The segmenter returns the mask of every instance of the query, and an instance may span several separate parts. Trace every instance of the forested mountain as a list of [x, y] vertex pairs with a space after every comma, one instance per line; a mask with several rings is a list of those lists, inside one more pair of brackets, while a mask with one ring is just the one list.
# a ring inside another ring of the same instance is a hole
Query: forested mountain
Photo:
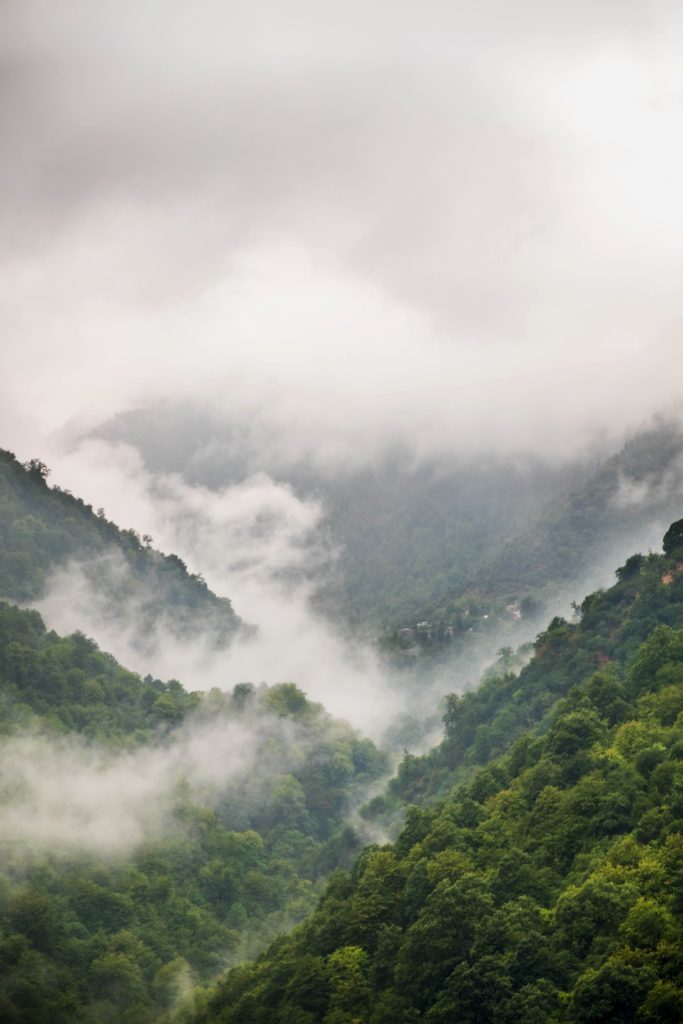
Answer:
[[38, 614], [0, 603], [0, 699], [3, 713], [0, 759], [0, 1020], [33, 1024], [154, 1020], [186, 991], [299, 919], [313, 907], [320, 880], [358, 851], [361, 841], [348, 823], [351, 807], [388, 767], [382, 753], [343, 723], [336, 722], [292, 684], [257, 688], [242, 683], [231, 693], [189, 694], [177, 681], [163, 682], [130, 674], [82, 634], [64, 638], [46, 630]]
[[[466, 777], [443, 798], [412, 809], [395, 844], [366, 849], [349, 874], [341, 871], [332, 880], [314, 915], [255, 962], [232, 970], [194, 1019], [202, 1024], [351, 1024], [485, 1022], [496, 1024], [618, 1024], [683, 1021], [683, 889], [683, 523], [667, 531], [664, 556], [633, 556], [619, 571], [616, 587], [584, 600], [577, 624], [554, 621], [538, 639], [533, 660], [517, 678], [490, 679], [482, 692], [451, 703], [446, 715], [447, 738], [435, 757], [423, 759], [418, 775], [404, 770], [403, 793], [433, 794], [459, 776]], [[487, 750], [506, 750], [472, 774], [474, 765], [487, 761]]]
[[682, 0], [451, 1], [248, 0], [0, 0], [0, 1024], [683, 1024], [683, 132]]
[[0, 601], [0, 699], [2, 710], [0, 734], [9, 736], [21, 729], [46, 728], [55, 733], [75, 732], [88, 739], [124, 749], [153, 740], [161, 730], [176, 725], [200, 704], [200, 695], [189, 693], [175, 680], [165, 683], [148, 677], [144, 680], [120, 666], [111, 656], [99, 650], [95, 642], [80, 632], [65, 638], [47, 630], [38, 612], [24, 610]]
[[152, 472], [179, 472], [190, 482], [218, 488], [260, 470], [293, 487], [298, 495], [323, 502], [322, 535], [338, 553], [337, 573], [317, 584], [317, 606], [365, 635], [381, 634], [388, 648], [444, 649], [486, 624], [485, 615], [498, 623], [536, 617], [543, 605], [561, 589], [594, 577], [599, 565], [607, 572], [637, 544], [656, 543], [664, 527], [678, 515], [683, 491], [683, 434], [677, 421], [661, 421], [633, 435], [618, 451], [596, 451], [561, 463], [521, 456], [517, 459], [447, 457], [418, 459], [408, 450], [392, 449], [362, 469], [341, 468], [325, 472], [301, 460], [284, 464], [269, 452], [274, 448], [247, 424], [224, 424], [196, 407], [168, 404], [126, 413], [99, 428], [98, 436], [136, 446]]
[[121, 530], [105, 516], [103, 508], [95, 511], [80, 499], [47, 483], [48, 467], [36, 459], [22, 466], [10, 452], [0, 450], [0, 598], [29, 604], [40, 598], [52, 574], [58, 569], [78, 567], [103, 618], [129, 627], [133, 642], [142, 647], [151, 645], [160, 626], [179, 639], [201, 636], [214, 646], [225, 647], [243, 625], [227, 599], [214, 595], [200, 576], [191, 574], [184, 563], [174, 554], [165, 555], [151, 547], [152, 538], [140, 537], [133, 529]]
[[[636, 649], [657, 625], [681, 626], [683, 622], [683, 576], [678, 555], [633, 555], [616, 572], [616, 585], [589, 595], [575, 609], [574, 622], [556, 616], [529, 647], [515, 654], [509, 649], [503, 649], [498, 663], [486, 673], [480, 685], [467, 693], [446, 697], [444, 742], [423, 757], [406, 756], [390, 789], [411, 802], [421, 802], [466, 777], [473, 769], [508, 751], [512, 743], [532, 726], [545, 727], [557, 704], [571, 688], [597, 669], [622, 671]], [[531, 660], [516, 672], [513, 663], [533, 653]]]
[[[574, 472], [571, 485], [536, 510], [521, 530], [510, 530], [504, 515], [500, 517], [500, 535], [482, 551], [474, 567], [461, 573], [456, 586], [420, 609], [421, 618], [434, 624], [432, 632], [436, 634], [439, 624], [455, 623], [461, 632], [471, 627], [475, 619], [486, 613], [492, 618], [521, 618], [539, 609], [559, 591], [596, 576], [596, 566], [607, 566], [617, 554], [624, 555], [638, 541], [656, 544], [662, 528], [679, 513], [683, 499], [683, 435], [677, 425], [668, 422], [634, 436], [617, 454]], [[415, 641], [425, 643], [424, 633], [415, 630]]]
[[[367, 801], [388, 769], [387, 759], [373, 744], [308, 700], [294, 684], [236, 686], [231, 692], [188, 693], [180, 683], [131, 674], [81, 632], [65, 638], [47, 630], [39, 614], [0, 600], [0, 1019], [19, 1024], [191, 1021], [195, 1024], [437, 1024], [455, 1021], [491, 1024], [661, 1024], [683, 1020], [681, 894], [683, 803], [683, 519], [665, 533], [663, 554], [633, 554], [617, 571], [617, 582], [576, 604], [574, 621], [555, 617], [527, 651], [506, 650], [478, 688], [446, 699], [443, 742], [423, 756], [407, 755], [382, 793]], [[145, 629], [164, 615], [169, 591], [159, 587], [167, 564], [172, 577], [170, 611], [187, 635], [215, 610], [227, 641], [240, 620], [173, 556], [165, 557], [64, 492], [47, 487], [42, 463], [20, 466], [8, 452], [2, 458], [2, 587], [6, 596], [27, 601], [39, 594], [53, 568], [75, 557], [96, 565], [114, 549], [123, 566], [111, 614], [129, 601], [143, 609]], [[622, 462], [605, 469], [576, 515], [556, 519], [556, 540], [590, 535], [581, 517], [609, 507], [614, 486], [624, 490]], [[670, 497], [677, 489], [675, 443], [648, 476], [646, 446], [633, 455], [646, 491], [655, 476]], [[361, 837], [405, 817], [394, 843], [363, 849]], [[257, 961], [242, 962], [281, 934]], [[553, 571], [573, 557], [570, 544]]]

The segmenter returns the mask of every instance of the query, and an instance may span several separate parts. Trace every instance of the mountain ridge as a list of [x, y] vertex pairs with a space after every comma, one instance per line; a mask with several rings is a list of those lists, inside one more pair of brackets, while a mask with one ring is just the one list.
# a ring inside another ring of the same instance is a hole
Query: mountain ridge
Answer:
[[142, 537], [133, 529], [123, 530], [107, 518], [103, 509], [96, 510], [69, 492], [47, 484], [48, 466], [36, 459], [22, 465], [11, 452], [0, 450], [0, 596], [14, 602], [31, 603], [44, 596], [46, 584], [56, 572], [76, 568], [83, 574], [103, 616], [119, 622], [129, 606], [134, 609], [135, 627], [134, 642], [143, 647], [152, 643], [156, 631], [161, 625], [181, 640], [200, 636], [219, 649], [227, 647], [238, 633], [252, 630], [236, 615], [228, 598], [215, 596], [201, 576], [190, 572], [184, 562], [175, 554], [164, 555], [152, 547], [152, 537]]

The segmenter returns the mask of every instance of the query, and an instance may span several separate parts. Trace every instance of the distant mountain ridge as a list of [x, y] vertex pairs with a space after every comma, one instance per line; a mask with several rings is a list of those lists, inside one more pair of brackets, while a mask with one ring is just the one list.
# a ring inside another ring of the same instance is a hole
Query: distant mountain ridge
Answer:
[[[339, 554], [336, 574], [319, 584], [315, 593], [316, 608], [366, 637], [380, 636], [389, 648], [443, 649], [472, 629], [485, 628], [485, 615], [499, 623], [516, 616], [539, 616], [547, 598], [576, 582], [585, 590], [598, 584], [591, 576], [600, 564], [607, 579], [612, 566], [648, 536], [655, 545], [665, 526], [683, 512], [683, 431], [678, 420], [660, 419], [633, 434], [618, 451], [597, 450], [558, 464], [528, 456], [504, 460], [493, 455], [467, 460], [457, 456], [417, 460], [408, 450], [388, 450], [364, 469], [317, 470], [303, 458], [284, 466], [267, 454], [259, 455], [261, 440], [253, 435], [247, 423], [227, 425], [199, 408], [169, 404], [126, 412], [96, 430], [96, 436], [131, 444], [139, 451], [151, 472], [179, 472], [187, 482], [213, 488], [236, 482], [261, 469], [302, 496], [321, 500], [325, 513], [321, 529]], [[415, 630], [421, 621], [432, 628]]]
[[[467, 630], [498, 627], [503, 620], [537, 617], [548, 600], [578, 581], [594, 583], [597, 567], [611, 565], [637, 544], [657, 544], [665, 525], [683, 513], [683, 433], [677, 423], [666, 422], [633, 436], [619, 452], [584, 469], [567, 489], [555, 495], [538, 512], [534, 521], [492, 543], [474, 568], [464, 571], [458, 585], [440, 599], [421, 606], [419, 615], [386, 632], [386, 646], [407, 646], [400, 630], [409, 629], [408, 643], [438, 650], [448, 646]], [[414, 628], [420, 620], [429, 625], [429, 630]]]

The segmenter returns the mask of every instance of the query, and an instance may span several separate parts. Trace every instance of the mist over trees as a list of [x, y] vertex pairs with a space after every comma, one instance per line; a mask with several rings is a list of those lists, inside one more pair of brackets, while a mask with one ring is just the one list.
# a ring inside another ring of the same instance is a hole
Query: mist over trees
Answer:
[[[312, 917], [257, 961], [231, 971], [194, 1019], [203, 1022], [294, 1020], [311, 1022], [392, 1021], [547, 1021], [601, 1024], [610, 1021], [672, 1021], [683, 1016], [679, 963], [683, 919], [679, 885], [683, 804], [680, 799], [683, 692], [682, 575], [678, 561], [650, 555], [635, 578], [585, 599], [579, 624], [554, 620], [537, 641], [534, 658], [518, 677], [490, 679], [482, 689], [450, 703], [445, 716], [446, 740], [427, 758], [405, 760], [389, 790], [414, 802], [395, 844], [367, 848], [349, 873], [337, 873]], [[498, 757], [490, 754], [498, 720], [512, 708], [524, 723], [524, 735], [516, 740], [510, 720], [497, 736]]]
[[155, 631], [161, 622], [174, 635], [185, 640], [198, 635], [207, 636], [215, 646], [227, 646], [242, 626], [228, 599], [213, 595], [200, 575], [190, 573], [183, 561], [174, 554], [164, 555], [151, 547], [152, 537], [139, 535], [133, 528], [122, 530], [108, 519], [103, 508], [96, 510], [68, 492], [46, 484], [50, 469], [37, 458], [21, 466], [12, 453], [0, 450], [0, 526], [2, 545], [0, 552], [0, 596], [14, 601], [34, 602], [44, 595], [49, 579], [61, 568], [79, 567], [102, 604], [101, 614], [113, 622], [122, 622], [128, 605], [135, 608], [137, 643], [153, 643]]
[[4, 0], [0, 19], [0, 1024], [683, 1024], [683, 209], [683, 6], [674, 0], [326, 1]]
[[[2, 1013], [10, 1021], [314, 1021], [470, 1019], [575, 1022], [675, 1020], [683, 1005], [677, 970], [681, 915], [675, 890], [681, 824], [677, 799], [682, 681], [683, 537], [678, 519], [665, 532], [664, 554], [632, 555], [616, 571], [617, 583], [577, 604], [574, 621], [555, 617], [528, 651], [505, 650], [478, 688], [445, 700], [442, 741], [425, 754], [406, 754], [387, 785], [389, 759], [372, 743], [310, 701], [294, 683], [237, 685], [229, 692], [188, 693], [176, 679], [165, 682], [128, 672], [81, 632], [65, 638], [47, 629], [38, 613], [0, 602], [0, 688], [3, 704], [0, 821]], [[18, 555], [32, 554], [37, 579], [51, 567], [55, 543], [47, 525], [61, 520], [45, 513], [30, 525], [41, 544], [24, 544], [22, 489], [37, 487], [44, 507], [62, 508], [63, 492], [46, 489], [45, 474], [6, 459], [11, 480], [3, 506], [7, 581], [12, 585], [12, 538], [19, 538]], [[76, 541], [102, 520], [68, 495]], [[292, 927], [257, 962], [225, 971]], [[368, 838], [396, 835], [395, 844], [362, 847]]]
[[[560, 464], [529, 455], [510, 460], [490, 455], [475, 459], [456, 453], [419, 459], [408, 445], [386, 450], [366, 468], [340, 467], [330, 474], [301, 458], [297, 463], [270, 451], [262, 437], [252, 438], [239, 425], [191, 405], [161, 404], [120, 415], [96, 430], [109, 443], [126, 443], [141, 454], [150, 475], [181, 473], [189, 484], [206, 486], [215, 491], [226, 484], [248, 479], [255, 467], [293, 488], [302, 499], [313, 497], [322, 504], [319, 527], [308, 540], [312, 553], [310, 569], [316, 608], [364, 636], [381, 634], [386, 647], [443, 648], [472, 629], [485, 627], [484, 615], [499, 626], [525, 614], [540, 625], [539, 611], [563, 589], [598, 585], [611, 575], [613, 563], [643, 539], [656, 545], [683, 501], [683, 434], [677, 419], [660, 420], [634, 433], [616, 449], [598, 445]], [[326, 542], [335, 571], [322, 574], [316, 548]], [[431, 631], [414, 629], [419, 622], [429, 622]]]
[[231, 693], [188, 694], [178, 682], [143, 679], [126, 671], [81, 633], [65, 639], [47, 632], [38, 614], [0, 603], [0, 692], [3, 708], [0, 772], [5, 787], [0, 805], [0, 962], [2, 1018], [9, 1021], [59, 1021], [154, 1020], [196, 986], [300, 919], [314, 906], [321, 880], [334, 868], [348, 864], [362, 843], [348, 820], [351, 807], [388, 768], [387, 758], [345, 724], [333, 720], [291, 683], [272, 687], [237, 686]]

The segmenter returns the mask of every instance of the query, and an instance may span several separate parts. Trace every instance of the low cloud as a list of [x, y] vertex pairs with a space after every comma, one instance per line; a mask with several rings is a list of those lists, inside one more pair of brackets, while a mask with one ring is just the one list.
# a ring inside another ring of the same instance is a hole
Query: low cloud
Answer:
[[182, 557], [192, 571], [201, 573], [216, 593], [230, 598], [238, 614], [257, 631], [237, 636], [227, 651], [213, 650], [210, 633], [191, 642], [178, 640], [169, 617], [168, 628], [160, 621], [156, 633], [139, 642], [140, 616], [134, 602], [122, 615], [110, 615], [107, 574], [124, 571], [114, 560], [94, 565], [71, 564], [54, 574], [38, 607], [50, 627], [66, 634], [80, 628], [129, 668], [163, 678], [176, 677], [189, 689], [231, 688], [240, 681], [295, 682], [314, 700], [321, 701], [334, 716], [347, 719], [374, 736], [380, 735], [393, 715], [392, 680], [374, 648], [342, 636], [335, 627], [312, 610], [310, 600], [314, 586], [336, 571], [335, 551], [321, 530], [322, 508], [318, 501], [298, 498], [289, 486], [277, 483], [263, 474], [216, 491], [189, 485], [175, 475], [151, 474], [144, 467], [138, 453], [127, 446], [89, 440], [61, 466], [60, 479], [87, 500], [103, 502], [111, 518], [153, 536], [155, 544]]
[[478, 5], [330, 4], [246, 5], [202, 0], [194, 7], [124, 0], [113, 7], [67, 0], [54, 20], [46, 0], [17, 0], [4, 4], [0, 54], [4, 59], [0, 177], [7, 200], [1, 249], [4, 358], [0, 426], [4, 443], [29, 458], [63, 430], [95, 426], [118, 412], [163, 400], [191, 400], [210, 406], [249, 435], [256, 463], [310, 461], [320, 471], [367, 464], [389, 445], [402, 443], [414, 454], [536, 451], [554, 459], [576, 451], [601, 432], [615, 437], [657, 412], [680, 409], [681, 252], [681, 10], [673, 0], [563, 5], [489, 0]]
[[0, 830], [4, 838], [29, 847], [73, 851], [83, 848], [104, 853], [121, 853], [172, 826], [171, 812], [176, 803], [175, 789], [183, 778], [205, 799], [248, 775], [253, 769], [260, 748], [258, 728], [225, 722], [219, 724], [184, 727], [167, 746], [149, 747], [126, 754], [115, 754], [87, 745], [76, 738], [60, 739], [30, 734], [6, 739], [0, 746], [0, 769], [5, 797], [0, 808]]
[[683, 455], [679, 455], [662, 474], [655, 469], [638, 478], [621, 474], [618, 483], [618, 487], [612, 500], [613, 505], [620, 510], [653, 509], [660, 509], [665, 506], [671, 507], [673, 515], [677, 502], [683, 506]]
[[0, 805], [0, 835], [13, 845], [68, 855], [83, 849], [104, 854], [128, 853], [147, 839], [174, 832], [181, 828], [173, 812], [188, 796], [200, 805], [229, 807], [230, 824], [236, 829], [249, 827], [250, 817], [263, 811], [278, 777], [299, 770], [307, 759], [316, 756], [321, 741], [334, 741], [340, 725], [322, 717], [311, 725], [252, 708], [240, 713], [222, 711], [214, 702], [184, 722], [169, 737], [130, 751], [118, 752], [84, 742], [81, 738], [27, 733], [4, 738], [0, 746], [0, 778], [3, 784]]

